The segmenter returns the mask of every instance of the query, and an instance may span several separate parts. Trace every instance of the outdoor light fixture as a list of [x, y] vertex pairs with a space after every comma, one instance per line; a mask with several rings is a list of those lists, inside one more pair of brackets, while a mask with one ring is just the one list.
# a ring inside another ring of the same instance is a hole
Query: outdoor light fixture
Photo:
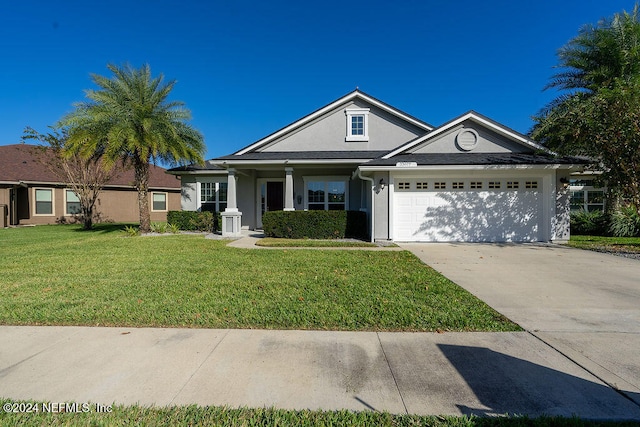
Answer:
[[379, 181], [379, 186], [381, 190], [383, 190], [386, 184], [383, 177]]
[[563, 177], [559, 180], [561, 184], [563, 184], [564, 187], [568, 187], [570, 183], [570, 181], [565, 177]]

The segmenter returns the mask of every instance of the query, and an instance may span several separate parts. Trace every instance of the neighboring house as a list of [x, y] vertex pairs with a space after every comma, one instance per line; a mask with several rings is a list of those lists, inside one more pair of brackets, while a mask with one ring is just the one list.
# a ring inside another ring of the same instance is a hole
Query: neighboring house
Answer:
[[372, 240], [415, 241], [483, 241], [498, 242], [563, 241], [569, 239], [569, 174], [582, 169], [583, 161], [575, 158], [557, 157], [527, 137], [473, 111], [466, 113], [436, 128], [360, 91], [356, 90], [233, 154], [209, 160], [204, 166], [187, 166], [167, 171], [182, 178], [182, 210], [214, 210], [223, 212], [223, 235], [239, 235], [240, 228], [261, 229], [263, 213], [273, 210], [360, 210], [367, 211]]
[[[48, 224], [71, 221], [75, 214], [79, 213], [79, 201], [77, 195], [40, 159], [36, 146], [25, 144], [0, 146], [0, 226], [4, 224], [11, 225]], [[134, 173], [131, 169], [119, 173], [106, 184], [99, 196], [95, 207], [101, 221], [138, 222], [139, 218], [137, 192], [133, 185]], [[149, 194], [152, 221], [166, 221], [167, 210], [180, 210], [180, 182], [173, 176], [167, 175], [164, 168], [152, 166], [150, 171]]]

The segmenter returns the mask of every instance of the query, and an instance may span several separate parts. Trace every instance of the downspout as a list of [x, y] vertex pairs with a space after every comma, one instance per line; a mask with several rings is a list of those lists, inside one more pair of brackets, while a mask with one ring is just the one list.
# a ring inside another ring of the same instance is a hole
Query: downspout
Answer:
[[369, 177], [362, 176], [361, 171], [359, 168], [354, 172], [354, 176], [357, 171], [357, 176], [362, 180], [371, 182], [371, 239], [371, 243], [374, 243], [374, 229], [375, 209], [374, 204], [375, 206], [375, 188], [374, 179]]

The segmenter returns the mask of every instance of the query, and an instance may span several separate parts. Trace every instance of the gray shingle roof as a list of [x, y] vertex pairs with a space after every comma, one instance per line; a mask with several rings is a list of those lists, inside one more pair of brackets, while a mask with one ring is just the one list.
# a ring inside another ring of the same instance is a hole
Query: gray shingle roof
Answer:
[[557, 164], [588, 164], [589, 160], [582, 158], [564, 156], [566, 157], [555, 156], [544, 154], [506, 153], [447, 153], [445, 154], [435, 153], [429, 154], [410, 154], [398, 155], [388, 159], [376, 159], [366, 163], [366, 166], [392, 166], [399, 162], [414, 162], [420, 165], [534, 165]]
[[387, 153], [389, 151], [301, 151], [297, 152], [252, 152], [240, 155], [230, 155], [217, 158], [210, 160], [215, 163], [220, 163], [229, 160], [248, 160], [252, 161], [269, 160], [342, 160], [375, 159]]

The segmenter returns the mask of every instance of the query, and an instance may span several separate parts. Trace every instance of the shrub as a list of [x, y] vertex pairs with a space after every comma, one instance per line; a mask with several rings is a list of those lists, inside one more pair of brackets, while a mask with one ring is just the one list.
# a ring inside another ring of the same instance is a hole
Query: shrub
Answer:
[[175, 227], [181, 230], [192, 231], [197, 231], [214, 232], [219, 231], [221, 222], [220, 215], [218, 212], [213, 212], [207, 211], [203, 212], [191, 211], [169, 211], [167, 214], [167, 221], [170, 226]]
[[605, 235], [607, 232], [607, 216], [601, 211], [594, 211], [590, 212], [583, 210], [579, 210], [570, 213], [571, 234], [580, 235]]
[[616, 237], [640, 237], [640, 215], [635, 207], [630, 205], [631, 206], [622, 207], [611, 214], [609, 225], [609, 232]]
[[139, 229], [138, 227], [130, 226], [125, 226], [125, 228], [121, 231], [124, 233], [129, 237], [134, 237], [138, 235], [139, 233]]
[[159, 233], [162, 234], [167, 233], [168, 229], [168, 224], [166, 223], [151, 223], [150, 226], [150, 231], [155, 233]]
[[335, 239], [349, 237], [365, 239], [368, 233], [366, 212], [356, 211], [271, 211], [264, 214], [262, 219], [265, 236], [269, 237], [288, 238]]

